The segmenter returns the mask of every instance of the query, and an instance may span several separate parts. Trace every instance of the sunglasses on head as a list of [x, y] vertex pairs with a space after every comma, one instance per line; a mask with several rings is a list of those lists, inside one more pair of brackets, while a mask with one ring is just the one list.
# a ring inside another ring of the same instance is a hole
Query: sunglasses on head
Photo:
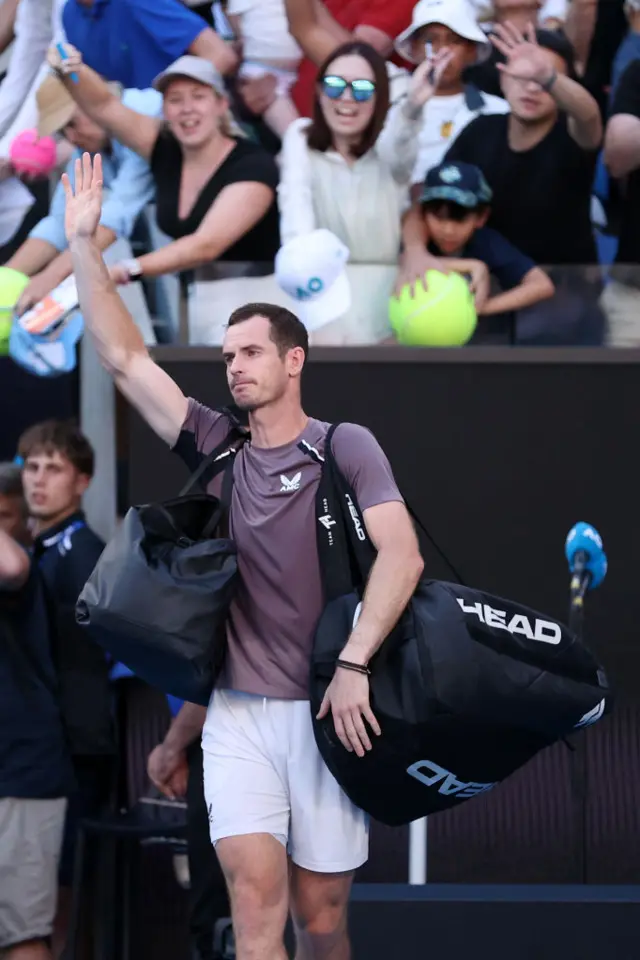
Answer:
[[357, 102], [365, 102], [371, 99], [376, 90], [375, 82], [367, 79], [359, 79], [348, 81], [342, 77], [334, 75], [325, 75], [322, 79], [321, 83], [324, 94], [329, 98], [333, 100], [339, 99], [344, 95], [346, 90], [349, 89], [353, 100]]

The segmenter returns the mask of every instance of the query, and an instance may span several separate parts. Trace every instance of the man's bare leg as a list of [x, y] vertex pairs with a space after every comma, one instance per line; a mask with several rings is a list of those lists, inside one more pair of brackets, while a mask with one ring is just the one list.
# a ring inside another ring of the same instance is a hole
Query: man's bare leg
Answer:
[[288, 864], [285, 846], [268, 833], [222, 838], [216, 845], [216, 851], [229, 888], [237, 960], [287, 960], [283, 939], [289, 904], [288, 877]]

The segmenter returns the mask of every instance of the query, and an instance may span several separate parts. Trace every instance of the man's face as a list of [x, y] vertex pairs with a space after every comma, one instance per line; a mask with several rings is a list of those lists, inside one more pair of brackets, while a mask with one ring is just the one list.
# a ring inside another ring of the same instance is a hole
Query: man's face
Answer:
[[427, 42], [431, 43], [434, 55], [444, 48], [448, 49], [452, 54], [451, 60], [443, 74], [438, 89], [442, 91], [461, 84], [463, 70], [475, 62], [477, 55], [476, 44], [460, 36], [444, 25], [433, 23], [419, 29], [411, 36], [411, 55], [414, 62], [421, 63], [426, 59], [426, 53], [425, 46]]
[[20, 497], [0, 495], [0, 530], [1, 530], [20, 543], [25, 544], [29, 542], [29, 535], [26, 524], [26, 516], [24, 508], [24, 504]]
[[[510, 106], [512, 114], [522, 123], [534, 125], [546, 122], [557, 114], [557, 107], [555, 101], [551, 95], [543, 90], [538, 83], [502, 73], [501, 82], [503, 93]], [[549, 72], [553, 69], [560, 75], [567, 75], [567, 65], [564, 59], [554, 52], [545, 49], [542, 51], [549, 64]], [[520, 68], [520, 62], [517, 58], [508, 64], [511, 71], [517, 74]], [[522, 65], [522, 73], [526, 74], [528, 62], [524, 61]]]
[[102, 151], [107, 143], [107, 133], [85, 114], [77, 108], [69, 123], [62, 130], [64, 137], [74, 146], [83, 151], [94, 153]]
[[259, 315], [228, 328], [222, 349], [227, 371], [227, 379], [235, 404], [243, 410], [254, 411], [273, 403], [282, 398], [298, 379], [305, 358], [301, 348], [293, 348], [281, 356], [270, 334], [271, 328], [270, 321]]
[[27, 504], [31, 516], [43, 522], [55, 522], [74, 512], [80, 508], [82, 496], [90, 483], [90, 477], [80, 473], [66, 457], [58, 451], [46, 452], [42, 451], [31, 454], [25, 461], [23, 472], [23, 483]]

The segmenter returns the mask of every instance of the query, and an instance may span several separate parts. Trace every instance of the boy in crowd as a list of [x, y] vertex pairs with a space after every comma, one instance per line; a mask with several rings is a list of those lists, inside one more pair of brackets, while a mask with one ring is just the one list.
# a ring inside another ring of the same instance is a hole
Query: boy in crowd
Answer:
[[[420, 201], [429, 241], [429, 252], [437, 258], [441, 269], [470, 275], [478, 316], [487, 317], [512, 313], [553, 296], [554, 285], [542, 269], [495, 230], [485, 226], [489, 217], [492, 192], [479, 168], [469, 163], [444, 163], [428, 171]], [[491, 279], [495, 279], [503, 292], [490, 294]]]
[[46, 608], [39, 574], [26, 549], [28, 537], [20, 471], [14, 464], [1, 464], [0, 469], [0, 701], [0, 955], [7, 960], [52, 960], [47, 940], [52, 932], [56, 907], [58, 866], [66, 806], [72, 777], [58, 702]]
[[54, 658], [58, 674], [61, 705], [77, 786], [69, 801], [60, 869], [60, 894], [59, 937], [63, 938], [72, 877], [73, 852], [78, 823], [81, 818], [99, 814], [109, 795], [115, 746], [108, 662], [102, 650], [75, 621], [76, 602], [105, 545], [88, 526], [81, 508], [82, 497], [89, 485], [94, 471], [94, 453], [90, 444], [74, 423], [52, 420], [31, 426], [20, 439], [17, 451], [23, 462], [23, 486], [33, 525], [35, 559], [43, 579], [52, 619]]

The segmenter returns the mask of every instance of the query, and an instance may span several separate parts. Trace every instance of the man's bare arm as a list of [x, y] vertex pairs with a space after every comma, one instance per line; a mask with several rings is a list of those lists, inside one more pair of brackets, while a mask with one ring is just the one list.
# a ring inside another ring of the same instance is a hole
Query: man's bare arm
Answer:
[[174, 718], [163, 742], [167, 749], [176, 753], [183, 751], [201, 736], [204, 723], [206, 717], [207, 707], [185, 702], [178, 713]]
[[370, 572], [363, 600], [361, 614], [341, 654], [342, 659], [365, 664], [369, 661], [395, 626], [416, 588], [424, 567], [417, 538], [410, 517], [404, 504], [400, 502], [389, 502], [374, 506], [364, 511], [363, 517], [367, 531], [378, 552]]
[[71, 239], [69, 247], [77, 285], [80, 307], [86, 326], [92, 336], [102, 363], [113, 377], [118, 387], [158, 436], [170, 445], [175, 445], [187, 413], [188, 401], [176, 383], [150, 357], [141, 334], [119, 295], [106, 267], [100, 250], [93, 237], [78, 236]]

